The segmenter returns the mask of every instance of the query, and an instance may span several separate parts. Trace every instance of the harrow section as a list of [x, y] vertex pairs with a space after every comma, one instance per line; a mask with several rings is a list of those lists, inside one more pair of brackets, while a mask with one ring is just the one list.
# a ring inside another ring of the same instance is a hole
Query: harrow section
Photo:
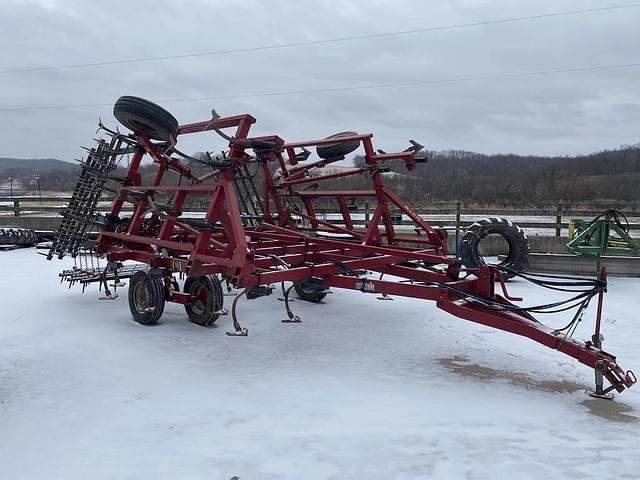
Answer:
[[[225, 313], [222, 281], [238, 290], [231, 307], [234, 330], [228, 334], [246, 336], [237, 316], [237, 302], [272, 294], [275, 285], [281, 285], [288, 323], [301, 321], [291, 310], [289, 295], [293, 289], [303, 301], [321, 302], [330, 287], [351, 289], [379, 295], [382, 300], [397, 295], [434, 301], [436, 306], [460, 318], [524, 336], [574, 358], [596, 371], [596, 395], [604, 396], [613, 390], [620, 392], [636, 383], [634, 374], [619, 367], [614, 356], [601, 349], [600, 316], [606, 281], [605, 271], [595, 280], [531, 275], [498, 266], [466, 265], [446, 254], [446, 235], [428, 224], [382, 182], [390, 162], [402, 162], [410, 171], [426, 159], [415, 141], [405, 151], [389, 153], [374, 149], [373, 135], [345, 132], [323, 139], [288, 144], [279, 135], [249, 137], [254, 118], [248, 114], [222, 118], [216, 114], [202, 122], [180, 125], [170, 113], [143, 99], [122, 96], [113, 111], [120, 122], [134, 132], [126, 135], [102, 127], [109, 141], [100, 140], [84, 165], [75, 194], [49, 256], [77, 255], [79, 246], [86, 238], [89, 225], [99, 224], [100, 230], [95, 249], [108, 262], [102, 274], [69, 270], [61, 275], [79, 283], [101, 282], [112, 299], [106, 280], [112, 279], [116, 288], [124, 276], [130, 276], [129, 303], [134, 320], [146, 324], [158, 322], [167, 301], [183, 304], [191, 322], [209, 326]], [[544, 305], [522, 307], [508, 293], [504, 278], [518, 276], [543, 288], [565, 292], [568, 299]], [[194, 159], [175, 148], [181, 136], [206, 132], [219, 134], [228, 144], [228, 152]], [[599, 306], [594, 336], [587, 343], [571, 338], [592, 298], [598, 297]], [[574, 308], [574, 319], [563, 329], [545, 327], [533, 314], [558, 312]], [[119, 183], [109, 214], [102, 218], [96, 214], [97, 201], [108, 179]], [[331, 190], [324, 187], [330, 182], [353, 175], [367, 178], [371, 188], [364, 190]], [[364, 154], [364, 165], [353, 168], [326, 169], [360, 147]], [[367, 225], [358, 228], [352, 208], [366, 200], [375, 206]], [[198, 200], [208, 205], [203, 218], [192, 218], [187, 214], [190, 203]], [[156, 167], [152, 180], [144, 182], [141, 167], [144, 156], [151, 159]], [[125, 175], [116, 178], [111, 174], [123, 155], [132, 154]], [[338, 212], [338, 225], [317, 213], [320, 208]], [[402, 230], [397, 218], [412, 221], [412, 228]], [[205, 173], [197, 173], [187, 164], [205, 167]], [[319, 159], [310, 160], [314, 146]], [[187, 277], [182, 287], [175, 277]], [[134, 268], [127, 261], [139, 262]], [[131, 204], [130, 214], [123, 208]]]
[[96, 225], [98, 215], [97, 210], [98, 203], [111, 174], [118, 164], [118, 160], [123, 153], [127, 152], [126, 148], [122, 150], [124, 136], [117, 134], [111, 134], [110, 142], [100, 139], [94, 148], [88, 150], [88, 155], [86, 161], [81, 162], [81, 172], [69, 203], [62, 214], [63, 217], [57, 235], [49, 252], [47, 258], [52, 259], [56, 254], [60, 259], [67, 254], [76, 257], [82, 245], [87, 239], [89, 233]]

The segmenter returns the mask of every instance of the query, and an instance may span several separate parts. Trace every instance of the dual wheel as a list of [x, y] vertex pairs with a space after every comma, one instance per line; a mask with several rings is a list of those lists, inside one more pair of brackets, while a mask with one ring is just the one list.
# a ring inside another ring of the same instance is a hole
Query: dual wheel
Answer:
[[[134, 320], [142, 325], [153, 325], [158, 321], [163, 312], [166, 299], [166, 292], [163, 277], [146, 271], [138, 271], [129, 279], [128, 301], [130, 310]], [[218, 319], [223, 305], [223, 292], [219, 279], [213, 275], [194, 277], [188, 277], [184, 285], [184, 293], [190, 294], [192, 302], [185, 304], [185, 309], [190, 321], [201, 326], [210, 326]]]

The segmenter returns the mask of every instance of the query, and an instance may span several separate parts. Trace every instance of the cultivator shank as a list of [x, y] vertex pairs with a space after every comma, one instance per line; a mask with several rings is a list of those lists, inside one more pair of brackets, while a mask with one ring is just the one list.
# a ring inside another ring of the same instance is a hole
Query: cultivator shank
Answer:
[[[330, 287], [351, 289], [388, 297], [398, 295], [434, 301], [438, 307], [458, 317], [526, 337], [572, 357], [595, 370], [611, 384], [607, 389], [621, 391], [635, 383], [635, 377], [618, 366], [615, 357], [601, 350], [601, 343], [576, 341], [571, 336], [591, 299], [606, 289], [605, 279], [591, 280], [521, 275], [541, 286], [570, 293], [567, 302], [520, 308], [508, 294], [504, 281], [505, 276], [519, 274], [493, 265], [463, 266], [458, 259], [446, 256], [446, 235], [424, 221], [382, 181], [390, 162], [402, 162], [410, 171], [426, 157], [417, 154], [423, 147], [414, 142], [403, 152], [388, 153], [374, 150], [372, 135], [346, 132], [324, 139], [287, 144], [279, 135], [250, 137], [253, 116], [214, 117], [206, 121], [179, 126], [169, 113], [139, 98], [140, 112], [135, 111], [137, 124], [129, 121], [133, 96], [115, 107], [116, 117], [134, 132], [128, 135], [107, 131], [112, 141], [99, 143], [84, 166], [77, 190], [50, 255], [76, 254], [90, 224], [96, 222], [96, 202], [121, 153], [132, 153], [126, 174], [121, 179], [109, 214], [103, 219], [95, 251], [107, 259], [107, 272], [117, 272], [124, 261], [136, 261], [148, 268], [148, 275], [136, 273], [131, 278], [129, 301], [134, 318], [142, 323], [153, 323], [159, 319], [165, 300], [184, 304], [191, 321], [208, 326], [223, 313], [222, 280], [239, 291], [231, 307], [235, 335], [247, 335], [236, 314], [240, 297], [255, 298], [271, 294], [274, 285], [280, 284], [289, 322], [301, 321], [291, 310], [289, 296], [293, 288], [301, 299], [316, 302], [322, 300]], [[220, 134], [228, 143], [228, 152], [195, 160], [175, 148], [181, 136], [206, 132]], [[575, 307], [576, 315], [566, 328], [554, 330], [543, 325], [532, 315], [566, 307]], [[350, 176], [366, 176], [371, 186], [366, 190], [329, 190], [326, 183]], [[357, 148], [362, 148], [365, 160], [360, 167], [327, 169]], [[139, 168], [145, 155], [158, 167], [151, 181], [144, 181]], [[202, 218], [190, 218], [186, 213], [192, 201], [206, 201], [207, 209]], [[365, 226], [352, 210], [366, 201], [374, 208]], [[195, 162], [210, 169], [206, 174], [195, 174], [188, 165]], [[141, 113], [154, 111], [147, 119], [148, 125], [138, 126]], [[319, 213], [320, 209], [337, 212], [337, 221]], [[188, 276], [181, 290], [173, 275]], [[409, 220], [413, 225], [403, 229], [396, 219]], [[309, 159], [314, 146], [320, 159]], [[77, 281], [84, 282], [82, 274], [76, 273]], [[496, 294], [496, 284], [503, 290]]]

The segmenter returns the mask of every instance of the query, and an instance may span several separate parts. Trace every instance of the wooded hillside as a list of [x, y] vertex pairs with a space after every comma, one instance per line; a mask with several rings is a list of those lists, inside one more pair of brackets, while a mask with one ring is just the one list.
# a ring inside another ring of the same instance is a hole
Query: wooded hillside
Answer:
[[[511, 154], [488, 155], [456, 150], [436, 152], [428, 152], [428, 163], [418, 164], [416, 171], [409, 172], [402, 162], [386, 162], [394, 174], [385, 175], [385, 183], [409, 201], [419, 201], [431, 199], [454, 200], [488, 200], [513, 201], [518, 203], [560, 199], [567, 200], [587, 200], [607, 198], [623, 200], [635, 200], [640, 198], [640, 146], [635, 145], [588, 155], [557, 157], [523, 156]], [[0, 158], [0, 183], [10, 177], [17, 179], [22, 178], [24, 184], [28, 184], [35, 173], [39, 175], [43, 190], [69, 191], [73, 189], [79, 168], [76, 164], [53, 159], [31, 160]], [[368, 174], [340, 179], [322, 184], [323, 189], [344, 189], [367, 188], [369, 184]], [[141, 170], [150, 178], [155, 167], [147, 166]], [[356, 156], [353, 162], [357, 165], [363, 165], [363, 158]], [[206, 168], [198, 167], [202, 172], [206, 172]]]

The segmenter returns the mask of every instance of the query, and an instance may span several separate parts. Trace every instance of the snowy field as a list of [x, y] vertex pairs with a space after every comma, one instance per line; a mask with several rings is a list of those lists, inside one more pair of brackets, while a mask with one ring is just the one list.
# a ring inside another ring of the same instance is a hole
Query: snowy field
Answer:
[[[586, 397], [584, 390], [592, 386], [592, 372], [570, 358], [527, 340], [451, 317], [429, 302], [398, 298], [379, 302], [373, 295], [337, 290], [321, 304], [292, 303], [293, 310], [303, 318], [304, 324], [281, 324], [285, 308], [274, 296], [239, 303], [240, 322], [250, 330], [246, 339], [224, 336], [231, 328], [230, 317], [220, 317], [217, 328], [202, 328], [187, 322], [182, 306], [168, 303], [159, 325], [146, 328], [131, 321], [124, 288], [116, 301], [98, 301], [95, 287], [83, 295], [77, 286], [70, 290], [58, 283], [57, 272], [71, 262], [48, 262], [32, 249], [0, 252], [2, 315], [0, 322], [0, 479], [187, 479], [337, 479], [585, 479], [640, 478], [640, 385], [608, 401]], [[640, 370], [640, 280], [611, 278], [604, 319], [605, 348], [617, 355], [622, 368]], [[551, 297], [520, 281], [510, 283], [513, 293], [525, 295], [528, 304], [547, 302]], [[575, 336], [586, 339], [591, 333], [593, 305]], [[559, 327], [568, 317], [542, 319]]]

